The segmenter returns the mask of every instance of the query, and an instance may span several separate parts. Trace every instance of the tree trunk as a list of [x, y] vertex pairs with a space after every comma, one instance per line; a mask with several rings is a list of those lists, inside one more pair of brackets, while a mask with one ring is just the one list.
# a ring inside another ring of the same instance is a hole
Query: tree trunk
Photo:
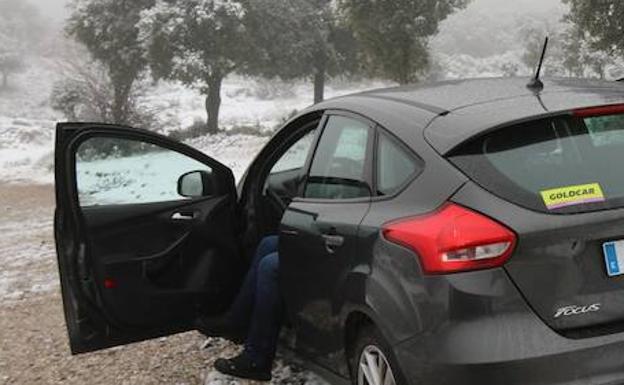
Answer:
[[326, 76], [325, 75], [325, 68], [321, 68], [316, 71], [314, 78], [314, 104], [324, 101], [324, 92]]
[[223, 78], [219, 75], [216, 75], [208, 79], [208, 94], [206, 98], [207, 125], [206, 130], [206, 134], [216, 134], [219, 130], [219, 115], [221, 103], [221, 96], [220, 96]]
[[6, 89], [8, 86], [8, 74], [7, 72], [3, 72], [2, 75], [2, 89]]
[[114, 85], [114, 97], [112, 109], [112, 117], [113, 123], [118, 124], [129, 124], [129, 103], [130, 91], [132, 88], [133, 81], [129, 83], [117, 84]]

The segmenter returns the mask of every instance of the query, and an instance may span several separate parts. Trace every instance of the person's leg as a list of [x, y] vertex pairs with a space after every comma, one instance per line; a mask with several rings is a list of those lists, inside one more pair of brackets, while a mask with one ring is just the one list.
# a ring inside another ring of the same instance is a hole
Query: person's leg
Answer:
[[198, 330], [208, 336], [219, 336], [228, 338], [236, 342], [244, 340], [249, 327], [250, 320], [254, 305], [259, 265], [266, 256], [277, 251], [278, 243], [278, 236], [269, 236], [262, 239], [258, 246], [240, 290], [229, 310], [225, 315], [217, 317], [201, 317], [196, 322], [196, 326]]
[[277, 253], [273, 253], [263, 258], [259, 265], [255, 304], [252, 316], [252, 320], [245, 346], [245, 350], [259, 366], [271, 368], [274, 359], [277, 342], [282, 323], [283, 311], [283, 304], [279, 286], [279, 258]]
[[283, 305], [280, 293], [278, 276], [279, 266], [279, 258], [277, 253], [272, 253], [261, 260], [258, 266], [258, 273], [254, 304], [250, 328], [243, 352], [239, 356], [229, 359], [220, 359], [215, 362], [215, 368], [223, 373], [239, 377], [265, 381], [271, 379], [271, 372], [283, 316]]
[[263, 238], [257, 248], [251, 264], [242, 286], [236, 298], [226, 316], [230, 322], [238, 327], [247, 328], [254, 306], [254, 302], [256, 298], [256, 291], [258, 276], [258, 270], [261, 263], [265, 257], [278, 251], [278, 236], [268, 236]]

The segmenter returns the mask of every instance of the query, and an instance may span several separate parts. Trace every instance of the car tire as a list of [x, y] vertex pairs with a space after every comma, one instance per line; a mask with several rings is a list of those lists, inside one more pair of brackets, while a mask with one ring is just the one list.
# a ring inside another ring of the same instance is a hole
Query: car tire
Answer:
[[407, 385], [393, 352], [383, 335], [374, 327], [367, 326], [360, 330], [354, 344], [350, 360], [350, 368], [352, 384], [357, 385]]

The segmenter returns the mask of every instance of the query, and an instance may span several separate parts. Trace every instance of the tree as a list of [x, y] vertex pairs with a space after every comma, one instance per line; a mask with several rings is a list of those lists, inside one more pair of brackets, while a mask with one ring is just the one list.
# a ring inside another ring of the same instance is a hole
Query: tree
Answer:
[[252, 49], [249, 43], [249, 34], [244, 22], [246, 11], [241, 1], [233, 0], [158, 0], [152, 8], [143, 12], [139, 27], [141, 31], [141, 40], [147, 50], [150, 66], [155, 77], [179, 81], [186, 85], [197, 89], [205, 96], [207, 117], [206, 133], [218, 133], [218, 122], [221, 103], [221, 89], [223, 80], [226, 76], [243, 68]]
[[55, 82], [50, 99], [51, 107], [63, 113], [69, 121], [83, 120], [88, 121], [113, 122], [112, 114], [114, 97], [114, 91], [106, 68], [102, 63], [90, 59], [88, 54], [83, 47], [69, 47], [69, 51], [64, 59], [58, 62], [60, 79]]
[[9, 77], [14, 74], [23, 71], [26, 65], [24, 58], [26, 52], [33, 49], [38, 43], [43, 31], [43, 24], [39, 16], [37, 9], [27, 1], [21, 0], [0, 0], [0, 72], [2, 79], [0, 84], [0, 88], [4, 88], [8, 87]]
[[439, 23], [456, 10], [465, 7], [470, 0], [339, 0], [339, 5], [362, 48], [364, 63], [371, 75], [380, 76], [404, 84], [418, 81], [428, 68], [429, 64], [428, 39], [438, 32]]
[[139, 43], [137, 25], [141, 11], [153, 5], [154, 0], [74, 0], [71, 4], [71, 14], [66, 29], [67, 33], [86, 46], [93, 58], [103, 63], [107, 69], [113, 90], [112, 120], [116, 123], [128, 123], [131, 112], [129, 103], [134, 83], [140, 78], [147, 66], [143, 46]]
[[570, 24], [564, 32], [560, 34], [560, 38], [562, 47], [562, 65], [571, 76], [580, 77], [592, 76], [602, 79], [606, 78], [606, 68], [615, 62], [610, 54], [598, 48], [601, 45], [595, 43], [592, 37], [575, 24]]
[[589, 37], [590, 46], [595, 50], [617, 55], [624, 56], [624, 20], [624, 2], [613, 0], [564, 0], [570, 7], [570, 12], [565, 18], [574, 24]]
[[25, 64], [23, 60], [21, 51], [18, 48], [18, 44], [16, 41], [4, 36], [0, 33], [0, 72], [2, 76], [2, 81], [0, 84], [0, 89], [6, 89], [8, 86], [9, 76], [15, 73], [21, 72], [24, 68]]
[[[78, 44], [66, 46], [62, 56], [56, 63], [58, 79], [54, 84], [50, 99], [50, 103], [53, 109], [62, 112], [69, 121], [85, 121], [114, 122], [113, 113], [115, 102], [113, 84], [109, 76], [108, 68], [102, 63], [93, 59], [85, 47]], [[141, 127], [149, 127], [156, 130], [162, 128], [161, 122], [157, 116], [157, 111], [140, 102], [146, 94], [146, 81], [136, 81], [133, 86], [128, 98], [126, 106], [127, 113], [126, 124]]]
[[287, 80], [305, 78], [314, 80], [314, 103], [323, 101], [326, 78], [345, 74], [352, 74], [358, 70], [357, 45], [353, 35], [340, 17], [331, 0], [292, 0], [286, 2], [282, 0], [254, 0], [249, 3], [249, 11], [248, 24], [256, 53], [250, 56], [251, 61], [245, 69], [247, 73], [269, 77], [277, 77]]
[[575, 71], [575, 58], [571, 56], [566, 58], [565, 45], [563, 40], [564, 36], [559, 25], [555, 26], [547, 23], [538, 27], [529, 28], [524, 32], [523, 41], [525, 41], [525, 51], [522, 57], [522, 62], [532, 74], [541, 57], [546, 36], [550, 37], [542, 73], [544, 76], [570, 76], [569, 71]]
[[528, 30], [525, 37], [526, 49], [523, 61], [527, 68], [534, 69], [541, 55], [545, 35], [550, 37], [547, 55], [545, 61], [544, 74], [549, 76], [590, 77], [605, 78], [607, 67], [615, 63], [608, 53], [596, 49], [591, 37], [577, 25], [572, 23], [568, 23], [557, 27], [547, 26], [543, 29], [537, 28]]

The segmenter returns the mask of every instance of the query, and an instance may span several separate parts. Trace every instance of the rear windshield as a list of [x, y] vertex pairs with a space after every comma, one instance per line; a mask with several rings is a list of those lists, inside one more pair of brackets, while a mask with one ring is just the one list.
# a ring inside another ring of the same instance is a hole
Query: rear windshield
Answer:
[[592, 211], [624, 206], [624, 114], [583, 118], [570, 116], [545, 119], [498, 130], [468, 143], [452, 153], [449, 159], [476, 182], [493, 193], [509, 201], [534, 210], [556, 213], [572, 213]]

